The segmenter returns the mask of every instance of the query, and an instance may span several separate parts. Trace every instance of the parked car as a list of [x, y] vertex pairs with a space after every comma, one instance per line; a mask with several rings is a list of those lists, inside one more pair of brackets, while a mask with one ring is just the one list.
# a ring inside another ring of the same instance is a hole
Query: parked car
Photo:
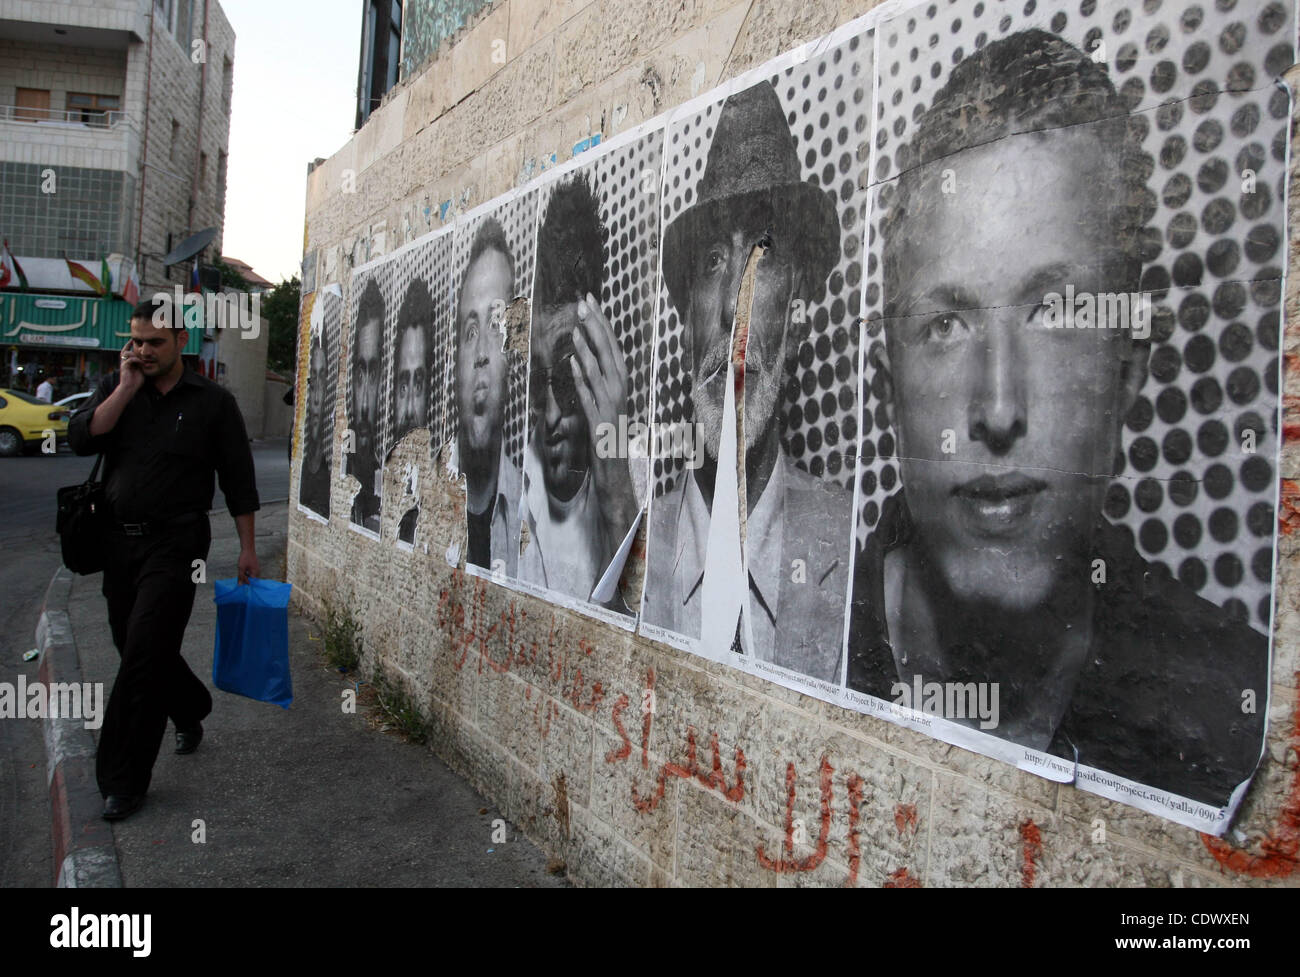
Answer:
[[55, 402], [53, 406], [58, 407], [65, 408], [70, 415], [82, 406], [92, 395], [93, 391], [85, 391], [65, 397]]
[[0, 458], [21, 455], [26, 447], [39, 448], [45, 441], [49, 432], [53, 432], [57, 443], [66, 441], [70, 411], [65, 407], [46, 403], [29, 394], [0, 387]]

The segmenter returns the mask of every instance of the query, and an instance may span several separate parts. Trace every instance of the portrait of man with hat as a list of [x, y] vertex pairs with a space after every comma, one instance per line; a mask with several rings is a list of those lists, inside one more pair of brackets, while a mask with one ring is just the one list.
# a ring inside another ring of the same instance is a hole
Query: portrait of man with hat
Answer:
[[[689, 373], [689, 411], [703, 439], [702, 465], [684, 472], [668, 492], [653, 502], [648, 541], [649, 561], [642, 614], [648, 624], [691, 638], [699, 638], [709, 575], [741, 576], [746, 593], [731, 648], [820, 679], [838, 681], [847, 580], [851, 499], [840, 485], [815, 477], [795, 464], [781, 438], [782, 395], [811, 322], [808, 310], [840, 256], [838, 213], [833, 195], [802, 179], [797, 147], [775, 90], [765, 81], [730, 96], [722, 105], [693, 204], [666, 227], [662, 253], [663, 281], [684, 325], [684, 364]], [[745, 524], [742, 566], [722, 558], [709, 544], [712, 515], [737, 502], [718, 493], [720, 466], [737, 464], [737, 458], [720, 456], [729, 375], [743, 431]], [[754, 255], [752, 289], [746, 289], [747, 312], [737, 317], [741, 285]]]

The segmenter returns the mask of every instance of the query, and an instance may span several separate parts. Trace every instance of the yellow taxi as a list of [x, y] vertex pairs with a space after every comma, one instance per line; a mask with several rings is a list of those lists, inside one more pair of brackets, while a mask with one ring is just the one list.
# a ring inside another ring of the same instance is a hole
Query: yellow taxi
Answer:
[[[53, 449], [57, 447], [57, 443], [65, 441], [67, 436], [69, 412], [66, 408], [46, 403], [26, 393], [0, 387], [0, 458], [21, 455], [26, 447], [44, 450], [43, 446]], [[46, 442], [52, 432], [55, 442]], [[44, 452], [54, 454], [52, 449]]]

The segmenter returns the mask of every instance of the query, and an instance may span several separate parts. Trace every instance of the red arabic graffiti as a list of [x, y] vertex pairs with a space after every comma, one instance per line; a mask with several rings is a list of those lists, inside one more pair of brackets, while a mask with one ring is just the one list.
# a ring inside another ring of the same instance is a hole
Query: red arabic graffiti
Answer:
[[[665, 795], [667, 779], [673, 777], [697, 781], [703, 786], [717, 792], [729, 801], [738, 802], [745, 796], [744, 773], [747, 765], [743, 751], [737, 747], [734, 756], [735, 784], [729, 784], [722, 768], [721, 751], [717, 732], [710, 732], [711, 765], [707, 773], [700, 770], [697, 761], [696, 731], [693, 726], [687, 726], [686, 762], [682, 765], [667, 761], [661, 765], [654, 790], [647, 796], [643, 796], [634, 783], [631, 787], [631, 795], [634, 806], [641, 813], [653, 811]], [[654, 670], [648, 670], [642, 712], [641, 767], [649, 770], [649, 743], [653, 721]], [[631, 755], [631, 743], [621, 717], [630, 704], [626, 694], [620, 694], [613, 707], [612, 720], [623, 744], [606, 754], [606, 763], [621, 762]]]
[[[1293, 875], [1300, 863], [1300, 701], [1298, 699], [1292, 719], [1290, 751], [1295, 754], [1296, 760], [1291, 786], [1276, 824], [1260, 844], [1260, 853], [1254, 854], [1236, 849], [1221, 839], [1202, 832], [1201, 838], [1207, 850], [1223, 868], [1258, 879], [1283, 878]], [[1300, 671], [1295, 676], [1295, 682], [1300, 684]]]

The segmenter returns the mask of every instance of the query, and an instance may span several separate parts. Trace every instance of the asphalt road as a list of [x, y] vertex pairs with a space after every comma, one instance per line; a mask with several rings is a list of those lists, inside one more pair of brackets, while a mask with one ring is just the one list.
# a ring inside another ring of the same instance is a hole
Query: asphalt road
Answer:
[[[61, 562], [58, 539], [54, 530], [56, 489], [85, 480], [94, 464], [94, 457], [77, 457], [65, 449], [53, 456], [36, 455], [0, 459], [0, 682], [15, 683], [19, 673], [34, 681], [37, 662], [22, 663], [21, 655], [34, 646], [34, 634], [46, 588]], [[0, 720], [0, 889], [21, 886], [51, 886], [53, 877], [44, 744], [39, 720]], [[259, 495], [263, 503], [287, 498], [290, 471], [285, 438], [253, 443]], [[219, 511], [225, 507], [218, 487], [213, 504]]]

